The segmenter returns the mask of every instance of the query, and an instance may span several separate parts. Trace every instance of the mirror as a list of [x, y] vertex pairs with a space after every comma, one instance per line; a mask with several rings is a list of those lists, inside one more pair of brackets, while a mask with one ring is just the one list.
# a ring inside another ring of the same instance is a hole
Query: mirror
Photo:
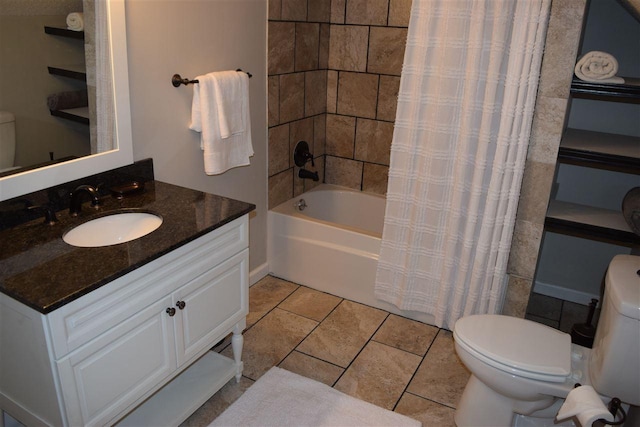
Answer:
[[[101, 172], [116, 168], [133, 162], [130, 114], [126, 36], [125, 9], [124, 0], [96, 1], [96, 32], [105, 36], [109, 42], [103, 44], [110, 53], [112, 63], [105, 67], [97, 66], [95, 80], [100, 81], [107, 73], [111, 74], [111, 88], [106, 91], [107, 96], [101, 95], [99, 87], [96, 103], [98, 112], [97, 129], [98, 135], [112, 135], [114, 149], [96, 154], [21, 172], [0, 178], [0, 201], [8, 199]], [[107, 112], [112, 110], [113, 114], [100, 113], [100, 104]], [[104, 31], [100, 31], [100, 22], [104, 22]], [[106, 39], [96, 37], [96, 44]], [[106, 20], [100, 20], [98, 16], [106, 16]], [[100, 136], [98, 136], [98, 144], [100, 144]]]

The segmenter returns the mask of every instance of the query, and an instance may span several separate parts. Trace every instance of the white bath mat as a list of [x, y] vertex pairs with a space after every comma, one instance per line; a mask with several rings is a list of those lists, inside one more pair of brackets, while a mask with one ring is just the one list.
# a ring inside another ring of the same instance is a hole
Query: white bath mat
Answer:
[[297, 427], [316, 426], [405, 426], [418, 427], [423, 425], [418, 421], [352, 397], [321, 383], [273, 366], [235, 402], [220, 415], [210, 426], [224, 427], [233, 426], [251, 427], [274, 426], [293, 426]]

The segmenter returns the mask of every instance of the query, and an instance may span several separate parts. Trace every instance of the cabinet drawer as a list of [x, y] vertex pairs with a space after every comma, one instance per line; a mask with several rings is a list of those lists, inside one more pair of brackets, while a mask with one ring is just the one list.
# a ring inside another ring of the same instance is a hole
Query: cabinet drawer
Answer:
[[65, 355], [119, 324], [161, 298], [170, 294], [182, 286], [218, 264], [248, 247], [248, 216], [244, 216], [209, 233], [111, 282], [47, 315], [55, 359], [59, 359]]
[[174, 294], [175, 303], [183, 307], [176, 321], [177, 357], [179, 366], [199, 356], [219, 340], [223, 338], [236, 323], [244, 319], [248, 312], [248, 248], [218, 266], [195, 279]]
[[151, 389], [176, 370], [176, 358], [174, 342], [174, 321], [166, 312], [167, 307], [171, 307], [171, 298], [167, 296], [83, 347], [57, 362], [60, 381], [69, 425], [73, 426], [102, 425], [129, 407], [131, 403], [144, 396]]

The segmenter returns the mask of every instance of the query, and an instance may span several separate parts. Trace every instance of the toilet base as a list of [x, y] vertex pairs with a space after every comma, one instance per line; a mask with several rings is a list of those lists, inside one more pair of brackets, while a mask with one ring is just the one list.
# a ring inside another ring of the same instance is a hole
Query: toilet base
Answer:
[[537, 418], [526, 416], [521, 415], [517, 415], [514, 419], [512, 426], [515, 427], [581, 427], [573, 421], [573, 418], [566, 420], [562, 422], [556, 422], [554, 417], [550, 418]]
[[473, 375], [471, 375], [464, 390], [454, 416], [454, 421], [458, 427], [508, 427], [512, 425], [513, 414], [511, 400], [497, 393], [488, 387]]
[[522, 414], [529, 415], [552, 405], [556, 399], [551, 396], [541, 396], [541, 399], [533, 401], [521, 401], [515, 400], [498, 393], [479, 380], [475, 375], [471, 375], [460, 400], [454, 418], [457, 427], [510, 427], [514, 425], [515, 418], [522, 418], [515, 415]]

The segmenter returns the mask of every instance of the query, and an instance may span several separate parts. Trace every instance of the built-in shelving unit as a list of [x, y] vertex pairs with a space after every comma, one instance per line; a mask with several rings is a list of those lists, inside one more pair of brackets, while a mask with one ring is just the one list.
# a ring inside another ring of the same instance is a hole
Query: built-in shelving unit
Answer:
[[569, 164], [635, 174], [640, 174], [640, 138], [629, 136], [575, 129], [568, 128], [564, 134], [560, 146], [558, 156], [559, 162]]
[[552, 232], [625, 246], [631, 247], [635, 245], [640, 245], [640, 237], [633, 233], [626, 222], [621, 211], [617, 211], [555, 200], [551, 200], [545, 221], [545, 229]]
[[[72, 65], [52, 66], [48, 66], [48, 70], [49, 74], [86, 82], [87, 78], [86, 72], [86, 68], [84, 64], [70, 64]], [[88, 106], [84, 107], [55, 110], [50, 110], [50, 115], [78, 123], [90, 125]], [[45, 26], [44, 30], [46, 34], [80, 40], [84, 40], [84, 31], [75, 31], [64, 28]]]
[[636, 103], [640, 103], [640, 78], [631, 78], [625, 77], [625, 84], [601, 83], [595, 83], [582, 81], [576, 78], [572, 81], [571, 90], [572, 97], [578, 98], [595, 99], [605, 101]]
[[[640, 175], [640, 138], [630, 136], [567, 128], [561, 141], [558, 154], [558, 162], [568, 164], [631, 174]], [[545, 229], [552, 232], [630, 247], [640, 244], [640, 237], [634, 234], [624, 219], [621, 210], [617, 211], [556, 200], [550, 200], [545, 223]], [[620, 85], [583, 82], [574, 78], [571, 88], [572, 96], [597, 100], [636, 103], [640, 103], [640, 79], [625, 79], [629, 82], [639, 83], [636, 85], [628, 84]]]
[[51, 115], [73, 121], [79, 123], [90, 125], [89, 112], [89, 107], [80, 107], [78, 108], [58, 110], [50, 110]]
[[637, 53], [634, 43], [640, 27], [639, 22], [629, 17], [625, 9], [613, 2], [590, 1], [585, 3], [582, 27], [574, 64], [590, 52], [601, 51], [612, 55], [619, 63], [615, 74], [625, 79], [623, 83], [587, 82], [574, 76], [565, 88], [569, 94], [561, 136], [554, 132], [561, 124], [556, 122], [549, 126], [550, 141], [559, 136], [553, 181], [545, 215], [543, 231], [534, 278], [534, 292], [585, 306], [594, 298], [601, 299], [603, 282], [609, 263], [615, 255], [640, 252], [640, 237], [631, 230], [629, 214], [622, 212], [623, 200], [632, 188], [640, 186], [640, 136], [637, 125], [640, 121], [640, 71]]
[[67, 65], [63, 66], [48, 66], [49, 74], [62, 76], [69, 78], [86, 82], [86, 72], [83, 65]]
[[44, 29], [46, 34], [54, 35], [64, 37], [76, 39], [84, 40], [84, 31], [76, 31], [63, 28], [49, 26], [45, 26]]

